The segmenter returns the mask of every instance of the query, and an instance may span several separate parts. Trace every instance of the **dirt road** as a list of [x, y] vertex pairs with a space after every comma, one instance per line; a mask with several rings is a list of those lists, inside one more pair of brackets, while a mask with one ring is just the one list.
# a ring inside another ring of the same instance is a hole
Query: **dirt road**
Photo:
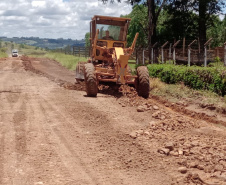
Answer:
[[74, 85], [74, 74], [53, 61], [45, 59], [32, 59], [25, 57], [21, 58], [0, 59], [0, 185], [7, 185], [54, 185], [119, 184], [139, 185], [200, 184], [226, 184], [226, 138], [225, 127], [213, 124], [197, 117], [180, 113], [171, 108], [152, 99], [145, 100], [126, 90], [113, 96], [109, 91], [98, 94], [97, 98], [90, 98], [85, 96], [84, 87], [78, 84]]

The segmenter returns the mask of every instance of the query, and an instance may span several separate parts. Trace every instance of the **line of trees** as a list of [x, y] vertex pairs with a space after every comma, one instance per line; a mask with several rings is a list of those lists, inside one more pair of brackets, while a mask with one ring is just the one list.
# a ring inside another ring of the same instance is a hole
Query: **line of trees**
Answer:
[[[189, 39], [199, 39], [201, 50], [204, 48], [204, 44], [207, 40], [208, 37], [215, 37], [217, 32], [218, 37], [214, 43], [215, 45], [220, 44], [225, 41], [226, 30], [226, 18], [222, 22], [219, 18], [219, 14], [221, 14], [225, 5], [224, 0], [127, 0], [133, 7], [132, 13], [125, 16], [132, 18], [129, 32], [128, 41], [130, 44], [134, 37], [136, 32], [139, 32], [139, 38], [137, 44], [141, 47], [148, 47], [150, 50], [152, 46], [156, 41], [167, 40], [174, 38], [176, 40], [181, 39], [185, 37]], [[116, 2], [121, 3], [121, 0], [102, 0], [103, 4], [109, 1], [112, 3]]]

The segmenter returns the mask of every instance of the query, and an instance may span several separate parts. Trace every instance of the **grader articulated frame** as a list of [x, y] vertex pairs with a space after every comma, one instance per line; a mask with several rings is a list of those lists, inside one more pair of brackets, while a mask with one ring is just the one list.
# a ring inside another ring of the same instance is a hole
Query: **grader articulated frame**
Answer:
[[79, 62], [76, 68], [76, 80], [85, 80], [86, 87], [86, 91], [88, 96], [96, 96], [98, 91], [98, 84], [102, 82], [114, 82], [117, 84], [133, 84], [136, 88], [139, 95], [145, 98], [149, 97], [149, 74], [146, 66], [141, 66], [137, 68], [137, 75], [132, 75], [129, 69], [128, 62], [130, 56], [134, 51], [136, 41], [138, 37], [138, 32], [136, 35], [133, 42], [131, 47], [126, 48], [127, 40], [126, 42], [128, 27], [129, 27], [130, 19], [126, 18], [109, 17], [105, 16], [99, 16], [97, 15], [92, 18], [90, 25], [90, 37], [91, 53], [91, 57], [87, 63]]

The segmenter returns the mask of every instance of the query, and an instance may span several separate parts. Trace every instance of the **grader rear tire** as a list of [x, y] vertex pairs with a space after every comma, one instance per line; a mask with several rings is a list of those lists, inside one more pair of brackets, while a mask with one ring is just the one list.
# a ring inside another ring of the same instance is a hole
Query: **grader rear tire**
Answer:
[[139, 66], [137, 69], [138, 83], [137, 87], [138, 95], [143, 97], [144, 98], [148, 98], [149, 96], [150, 87], [149, 80], [149, 74], [148, 70], [146, 66]]
[[97, 85], [97, 81], [95, 71], [94, 65], [91, 63], [86, 63], [84, 66], [84, 72], [85, 80], [85, 84], [86, 88], [87, 96], [92, 97], [96, 97], [97, 95], [98, 90]]

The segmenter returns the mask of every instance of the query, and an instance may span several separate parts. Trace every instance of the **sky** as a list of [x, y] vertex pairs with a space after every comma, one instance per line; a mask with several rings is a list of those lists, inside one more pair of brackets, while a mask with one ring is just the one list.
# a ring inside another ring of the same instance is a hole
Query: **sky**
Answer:
[[95, 0], [0, 0], [0, 36], [5, 36], [10, 38], [15, 37], [28, 37], [53, 38], [55, 39], [60, 38], [69, 39], [67, 38], [76, 39], [82, 39], [85, 37], [85, 33], [89, 32], [89, 24], [91, 19], [94, 15], [98, 15], [113, 16], [117, 17], [121, 15], [125, 15], [130, 13], [132, 9], [131, 5], [126, 4], [125, 2], [112, 4], [108, 3], [104, 5], [101, 1]]

